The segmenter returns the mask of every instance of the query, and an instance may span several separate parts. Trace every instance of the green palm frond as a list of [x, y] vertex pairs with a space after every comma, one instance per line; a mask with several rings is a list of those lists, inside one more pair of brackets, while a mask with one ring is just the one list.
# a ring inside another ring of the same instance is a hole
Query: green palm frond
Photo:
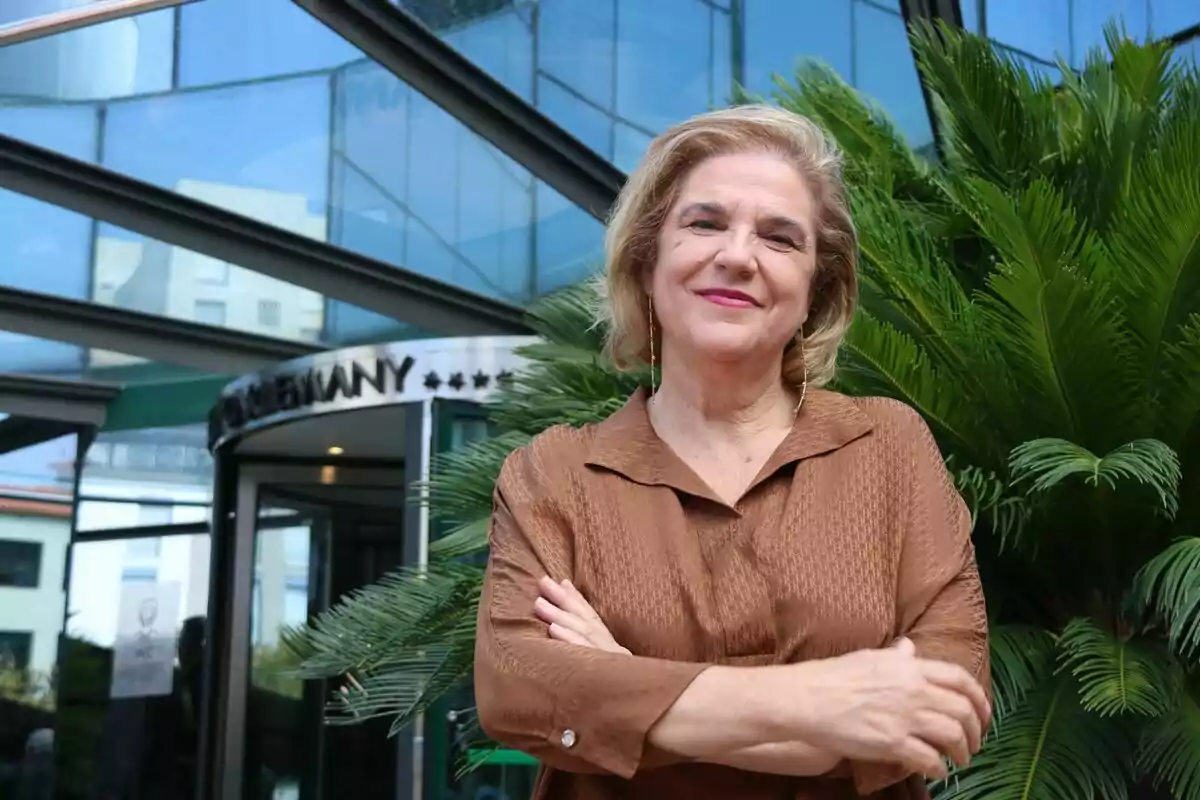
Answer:
[[529, 435], [511, 431], [493, 438], [474, 441], [459, 450], [439, 455], [433, 460], [431, 480], [418, 487], [420, 496], [429, 507], [432, 519], [451, 524], [468, 523], [482, 516], [489, 515], [492, 507], [494, 487], [504, 461], [511, 452], [529, 441]]
[[1160, 395], [1161, 419], [1158, 427], [1166, 441], [1185, 446], [1200, 429], [1200, 312], [1192, 315], [1180, 334], [1177, 341], [1167, 346], [1166, 351], [1168, 369], [1162, 381], [1163, 387]]
[[901, 398], [921, 412], [937, 433], [952, 437], [956, 443], [972, 452], [979, 452], [978, 438], [982, 432], [969, 414], [972, 408], [948, 390], [946, 377], [933, 366], [923, 348], [910, 337], [889, 324], [876, 319], [864, 310], [857, 315], [843, 343], [843, 369], [855, 377], [863, 388], [871, 387], [890, 396]]
[[599, 353], [604, 344], [605, 328], [596, 322], [600, 298], [597, 285], [589, 280], [580, 283], [537, 298], [530, 306], [527, 316], [530, 326], [537, 335], [546, 341], [562, 347], [589, 353]]
[[473, 637], [474, 618], [482, 585], [483, 570], [477, 567], [451, 563], [439, 563], [424, 568], [414, 567], [404, 568], [371, 585], [348, 594], [291, 637], [292, 647], [305, 656], [297, 674], [307, 679], [335, 677], [348, 674], [360, 681], [390, 670], [390, 665], [402, 662], [412, 665], [420, 662], [420, 653], [443, 644], [464, 633]]
[[1123, 195], [1108, 240], [1119, 268], [1114, 278], [1125, 294], [1130, 323], [1139, 335], [1140, 347], [1139, 357], [1150, 376], [1154, 376], [1165, 354], [1164, 350], [1200, 306], [1200, 189], [1195, 172], [1200, 159], [1200, 119], [1181, 120], [1161, 133], [1154, 148], [1128, 178], [1137, 184], [1138, 190]]
[[476, 519], [458, 525], [441, 537], [431, 542], [429, 548], [430, 559], [438, 560], [452, 560], [482, 552], [487, 549], [490, 526], [490, 515], [483, 515]]
[[987, 521], [998, 540], [998, 547], [1002, 550], [1020, 541], [1033, 510], [1031, 500], [1024, 495], [1014, 493], [1010, 484], [992, 472], [973, 466], [957, 469], [952, 459], [948, 459], [947, 464], [959, 492], [970, 509], [973, 530], [982, 519]]
[[906, 144], [904, 136], [891, 118], [880, 106], [868, 102], [830, 67], [817, 59], [803, 59], [797, 69], [792, 82], [776, 76], [775, 98], [780, 106], [815, 120], [834, 136], [842, 149], [847, 163], [847, 177], [855, 183], [875, 185], [904, 197], [936, 198], [938, 189], [929, 180], [930, 167]]
[[1086, 710], [1105, 716], [1128, 714], [1155, 717], [1165, 713], [1173, 701], [1171, 662], [1161, 647], [1150, 641], [1132, 637], [1122, 638], [1102, 629], [1091, 620], [1079, 618], [1069, 622], [1060, 635], [1058, 643], [1062, 667], [1070, 672], [1079, 683], [1082, 707]]
[[1050, 632], [1036, 627], [1021, 625], [994, 625], [989, 634], [991, 669], [995, 714], [998, 723], [1021, 706], [1027, 695], [1039, 687], [1042, 681], [1052, 672], [1055, 656], [1055, 636]]
[[1200, 654], [1200, 535], [1179, 539], [1145, 564], [1136, 577], [1130, 597], [1136, 609], [1143, 613], [1152, 612], [1161, 618], [1167, 626], [1170, 643], [1174, 651], [1182, 657], [1190, 659]]
[[348, 673], [341, 687], [334, 693], [328, 720], [335, 724], [357, 724], [369, 719], [383, 717], [393, 719], [390, 733], [395, 734], [409, 724], [435, 701], [457, 685], [470, 674], [474, 651], [475, 625], [464, 625], [450, 633], [442, 641], [416, 652], [400, 655], [388, 661], [383, 668]]
[[[1039, 179], [1018, 193], [1005, 193], [996, 185], [969, 178], [953, 182], [951, 192], [968, 208], [980, 230], [997, 248], [1001, 262], [988, 280], [989, 293], [981, 299], [983, 314], [993, 336], [1009, 350], [1013, 376], [1024, 389], [1023, 400], [1037, 409], [1037, 419], [1074, 439], [1115, 444], [1114, 436], [1134, 429], [1129, 402], [1135, 384], [1133, 356], [1119, 306], [1101, 279], [1112, 266], [1099, 238], [1085, 231], [1061, 195], [1049, 182]], [[1099, 384], [1107, 388], [1100, 394], [1094, 390]]]
[[1120, 721], [1087, 712], [1080, 704], [1077, 684], [1069, 674], [1055, 676], [1044, 672], [1034, 689], [1011, 712], [993, 723], [993, 731], [986, 746], [970, 763], [933, 787], [936, 798], [947, 800], [1075, 800], [1090, 798], [1124, 800], [1128, 797], [1129, 761], [1127, 754], [1132, 743]]
[[1053, 153], [1057, 142], [1054, 89], [1047, 81], [1014, 60], [1004, 57], [983, 38], [962, 35], [945, 25], [918, 24], [911, 31], [919, 69], [929, 89], [946, 158], [953, 168], [977, 174], [1010, 188], [1020, 186], [1029, 176], [1040, 173], [1047, 153]]
[[1141, 439], [1121, 446], [1100, 458], [1083, 447], [1062, 439], [1044, 438], [1022, 443], [1013, 449], [1010, 459], [1010, 467], [1014, 483], [1029, 481], [1034, 491], [1043, 492], [1055, 488], [1071, 477], [1082, 477], [1085, 483], [1092, 486], [1104, 485], [1111, 489], [1117, 488], [1118, 481], [1132, 481], [1150, 487], [1157, 494], [1162, 510], [1172, 518], [1178, 509], [1178, 488], [1181, 478], [1181, 470], [1178, 457], [1172, 449], [1157, 439]]
[[1138, 770], [1157, 787], [1166, 788], [1176, 800], [1200, 800], [1200, 688], [1194, 680], [1189, 683], [1180, 680], [1176, 699], [1167, 713], [1150, 723], [1142, 735], [1136, 762]]

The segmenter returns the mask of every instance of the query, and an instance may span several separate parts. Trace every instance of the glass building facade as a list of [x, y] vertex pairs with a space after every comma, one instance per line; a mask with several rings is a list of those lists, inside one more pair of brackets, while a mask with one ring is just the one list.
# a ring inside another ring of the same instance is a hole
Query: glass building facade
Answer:
[[[83, 797], [109, 779], [139, 788], [120, 797], [235, 797], [213, 786], [194, 789], [196, 728], [171, 739], [170, 784], [130, 776], [117, 741], [156, 740], [152, 708], [137, 719], [115, 718], [108, 687], [89, 679], [115, 645], [122, 596], [170, 580], [179, 590], [177, 669], [186, 674], [188, 620], [203, 619], [208, 606], [214, 467], [207, 445], [206, 416], [226, 381], [257, 367], [342, 346], [482, 333], [524, 333], [519, 311], [535, 297], [586, 278], [602, 259], [603, 207], [655, 135], [679, 120], [729, 103], [738, 87], [763, 96], [803, 58], [820, 58], [885, 109], [916, 148], [932, 144], [933, 132], [906, 34], [905, 21], [929, 13], [987, 36], [1013, 56], [1056, 80], [1103, 41], [1105, 25], [1114, 18], [1134, 37], [1172, 40], [1176, 59], [1197, 58], [1200, 11], [1194, 0], [968, 0], [909, 4], [906, 0], [206, 0], [157, 4], [144, 13], [14, 35], [38, 20], [65, 19], [89, 6], [87, 0], [8, 0], [0, 5], [0, 49], [0, 797]], [[270, 523], [280, 534], [255, 553], [252, 634], [257, 659], [268, 663], [281, 626], [301, 623], [310, 614], [311, 534], [285, 514]], [[458, 781], [453, 768], [453, 724], [427, 718], [419, 781], [388, 789], [389, 797], [518, 797], [529, 776], [519, 758]], [[434, 451], [486, 433], [479, 416], [468, 411], [441, 420]], [[327, 797], [275, 779], [270, 790], [243, 785], [240, 797]], [[262, 689], [289, 698], [297, 687], [267, 682]], [[601, 201], [585, 208], [582, 185]]]

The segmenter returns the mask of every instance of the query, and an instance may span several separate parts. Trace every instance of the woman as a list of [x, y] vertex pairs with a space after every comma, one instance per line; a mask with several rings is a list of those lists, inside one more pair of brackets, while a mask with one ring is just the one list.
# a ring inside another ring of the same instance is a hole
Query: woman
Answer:
[[649, 362], [660, 367], [661, 383], [596, 426], [551, 429], [509, 457], [498, 481], [476, 656], [476, 694], [481, 725], [491, 737], [536, 756], [544, 766], [534, 798], [759, 798], [927, 798], [924, 777], [945, 775], [944, 758], [963, 765], [978, 748], [990, 716], [985, 612], [970, 539], [970, 515], [951, 484], [931, 433], [916, 413], [894, 400], [849, 398], [824, 390], [856, 302], [856, 242], [833, 145], [806, 119], [769, 107], [742, 107], [696, 117], [657, 137], [622, 192], [607, 235], [606, 302], [610, 355], [619, 366]]

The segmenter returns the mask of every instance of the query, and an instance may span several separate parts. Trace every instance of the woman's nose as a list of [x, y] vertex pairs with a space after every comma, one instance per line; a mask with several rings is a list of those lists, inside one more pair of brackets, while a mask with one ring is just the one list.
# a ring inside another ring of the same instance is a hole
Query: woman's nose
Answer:
[[715, 260], [718, 267], [743, 271], [751, 271], [757, 268], [753, 249], [754, 233], [730, 228], [721, 239], [720, 248]]

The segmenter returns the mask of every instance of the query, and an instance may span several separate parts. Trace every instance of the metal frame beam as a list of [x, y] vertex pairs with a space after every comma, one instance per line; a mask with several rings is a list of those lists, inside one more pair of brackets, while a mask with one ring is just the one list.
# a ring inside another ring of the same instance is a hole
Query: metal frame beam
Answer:
[[111, 384], [6, 373], [0, 373], [0, 411], [16, 416], [55, 420], [78, 425], [102, 425], [106, 419], [107, 405], [121, 393], [121, 387]]
[[0, 421], [0, 455], [12, 452], [78, 432], [82, 426], [76, 423], [21, 416], [10, 416]]
[[414, 325], [430, 333], [449, 336], [523, 334], [529, 332], [522, 309], [412, 272], [218, 207], [7, 136], [0, 136], [0, 186], [157, 239], [324, 294]]
[[319, 352], [326, 349], [320, 346], [246, 333], [78, 300], [52, 296], [0, 286], [0, 325], [3, 329], [41, 338], [107, 350], [208, 372], [225, 373], [250, 372], [278, 362]]
[[5, 25], [0, 27], [0, 47], [6, 46], [62, 33], [117, 19], [184, 4], [196, 0], [102, 0], [87, 5], [35, 16]]
[[442, 40], [408, 12], [385, 0], [292, 0], [389, 71], [421, 93], [551, 187], [601, 221], [605, 220], [627, 177], [617, 168]]
[[[943, 22], [954, 28], [962, 28], [963, 22], [961, 7], [961, 0], [900, 0], [901, 12], [907, 31], [914, 22], [923, 21], [932, 23]], [[934, 138], [934, 145], [939, 157], [942, 155], [941, 138], [939, 134], [937, 116], [934, 110], [931, 94], [918, 68], [918, 76], [923, 100], [930, 122], [930, 128]], [[916, 66], [917, 56], [910, 37], [909, 42], [911, 56]]]

